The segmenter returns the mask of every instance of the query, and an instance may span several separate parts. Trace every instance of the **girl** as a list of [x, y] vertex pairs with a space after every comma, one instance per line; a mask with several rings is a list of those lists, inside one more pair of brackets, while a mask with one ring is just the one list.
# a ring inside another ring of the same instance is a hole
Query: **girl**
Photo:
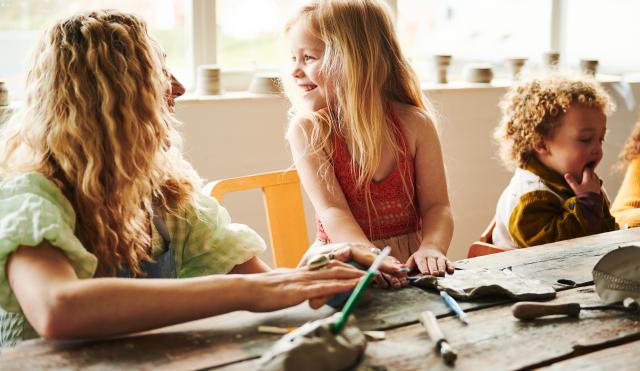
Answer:
[[[133, 16], [115, 11], [95, 11], [71, 17], [54, 24], [41, 39], [28, 75], [27, 96], [23, 110], [3, 129], [0, 162], [0, 242], [0, 339], [3, 347], [34, 336], [65, 339], [104, 336], [144, 330], [236, 310], [268, 311], [290, 306], [311, 298], [313, 307], [321, 306], [327, 296], [352, 289], [362, 273], [338, 262], [330, 262], [331, 269], [311, 272], [304, 268], [297, 271], [221, 276], [225, 273], [259, 273], [269, 269], [254, 255], [264, 249], [264, 242], [254, 231], [243, 225], [231, 224], [227, 211], [198, 191], [200, 179], [181, 154], [174, 120], [169, 113], [174, 98], [184, 90], [176, 81], [171, 87], [160, 48], [147, 33], [145, 23]], [[369, 264], [376, 256], [359, 248], [346, 248], [335, 254], [336, 258]], [[385, 262], [381, 270], [399, 275], [399, 266]], [[114, 276], [158, 278], [151, 280], [139, 280]], [[162, 278], [186, 278], [181, 280], [167, 280]]]
[[640, 141], [640, 121], [638, 121], [619, 156], [619, 163], [622, 168], [626, 168], [625, 177], [611, 208], [611, 212], [619, 225], [627, 228], [640, 226], [640, 180]]
[[[440, 145], [431, 114], [421, 93], [418, 79], [401, 53], [387, 6], [380, 1], [344, 0], [340, 1], [317, 1], [301, 8], [296, 17], [288, 23], [285, 30], [291, 53], [291, 72], [284, 85], [295, 112], [287, 135], [302, 183], [316, 210], [317, 228], [317, 242], [312, 250], [317, 251], [321, 245], [331, 242], [356, 242], [378, 247], [390, 245], [394, 257], [425, 274], [442, 275], [453, 272], [453, 264], [445, 257], [452, 236], [453, 224]], [[398, 287], [403, 283], [391, 277], [392, 286]]]
[[492, 236], [494, 245], [504, 247], [526, 247], [610, 231], [616, 228], [615, 221], [609, 212], [608, 201], [602, 187], [602, 183], [595, 173], [595, 169], [603, 157], [602, 145], [606, 131], [606, 115], [612, 108], [607, 94], [595, 81], [557, 76], [551, 76], [527, 81], [511, 88], [502, 101], [503, 117], [494, 135], [499, 142], [503, 162], [508, 166], [516, 164], [515, 174], [499, 199], [496, 212], [496, 224]]

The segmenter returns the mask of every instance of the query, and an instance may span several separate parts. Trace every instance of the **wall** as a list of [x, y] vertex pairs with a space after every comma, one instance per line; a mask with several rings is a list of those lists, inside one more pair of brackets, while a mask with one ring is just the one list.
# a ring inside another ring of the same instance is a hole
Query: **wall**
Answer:
[[[497, 83], [492, 86], [469, 86], [440, 89], [436, 87], [424, 91], [439, 111], [441, 136], [455, 221], [455, 232], [448, 256], [453, 259], [464, 258], [470, 243], [477, 238], [493, 216], [497, 199], [510, 178], [510, 173], [503, 168], [497, 159], [495, 146], [490, 135], [499, 120], [498, 101], [506, 91], [506, 84]], [[187, 157], [202, 176], [210, 180], [283, 169], [291, 166], [291, 159], [285, 137], [287, 103], [285, 99], [277, 96], [252, 96], [237, 94], [205, 99], [186, 98], [178, 101], [177, 116], [184, 124], [181, 129], [185, 138], [185, 150]], [[610, 170], [622, 145], [638, 115], [638, 109], [628, 110], [618, 94], [613, 91], [614, 83], [604, 83], [618, 104], [618, 109], [608, 120], [609, 131], [605, 145], [605, 157], [598, 170], [611, 199], [615, 196], [623, 175]], [[266, 238], [268, 237], [261, 197], [256, 190], [227, 196], [223, 201], [235, 221], [250, 225]], [[311, 203], [305, 199], [305, 205], [310, 239], [315, 235]], [[640, 98], [640, 83], [631, 83], [631, 87]], [[267, 253], [264, 258], [271, 260]]]

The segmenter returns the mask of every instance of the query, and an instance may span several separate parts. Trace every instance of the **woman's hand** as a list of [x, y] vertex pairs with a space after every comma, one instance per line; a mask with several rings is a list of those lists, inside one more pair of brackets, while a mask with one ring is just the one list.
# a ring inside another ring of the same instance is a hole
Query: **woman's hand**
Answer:
[[454, 270], [454, 265], [436, 246], [423, 246], [414, 253], [408, 260], [406, 264], [411, 271], [417, 270], [423, 274], [429, 274], [435, 276], [444, 276], [446, 271], [446, 273], [453, 274]]
[[[408, 270], [406, 266], [393, 257], [389, 256], [384, 259], [379, 268], [381, 274], [375, 279], [374, 283], [383, 288], [393, 287], [394, 288], [400, 288], [408, 285], [407, 274]], [[367, 245], [359, 244], [351, 244], [341, 249], [334, 251], [333, 255], [335, 259], [345, 262], [352, 260], [364, 266], [369, 267], [377, 257], [379, 253], [379, 249]]]
[[245, 308], [250, 311], [259, 312], [267, 312], [293, 306], [308, 300], [311, 307], [316, 309], [322, 306], [332, 296], [336, 294], [346, 292], [353, 289], [365, 272], [339, 261], [333, 260], [327, 264], [326, 269], [312, 271], [305, 267], [296, 269], [280, 269], [265, 273], [240, 276], [246, 278], [248, 284], [247, 293], [247, 301]]

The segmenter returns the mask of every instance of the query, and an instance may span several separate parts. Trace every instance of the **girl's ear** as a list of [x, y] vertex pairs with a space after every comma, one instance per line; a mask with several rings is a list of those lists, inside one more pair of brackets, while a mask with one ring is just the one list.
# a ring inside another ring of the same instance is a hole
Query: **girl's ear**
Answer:
[[536, 139], [535, 138], [533, 148], [537, 154], [542, 155], [544, 155], [549, 154], [549, 150], [544, 138], [540, 137]]

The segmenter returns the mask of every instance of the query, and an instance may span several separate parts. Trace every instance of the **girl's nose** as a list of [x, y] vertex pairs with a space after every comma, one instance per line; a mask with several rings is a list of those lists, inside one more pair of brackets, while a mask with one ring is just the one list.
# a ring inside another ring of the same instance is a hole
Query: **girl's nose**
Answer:
[[294, 64], [292, 69], [291, 74], [293, 77], [298, 78], [302, 77], [304, 74], [302, 70], [297, 63], [295, 64]]

